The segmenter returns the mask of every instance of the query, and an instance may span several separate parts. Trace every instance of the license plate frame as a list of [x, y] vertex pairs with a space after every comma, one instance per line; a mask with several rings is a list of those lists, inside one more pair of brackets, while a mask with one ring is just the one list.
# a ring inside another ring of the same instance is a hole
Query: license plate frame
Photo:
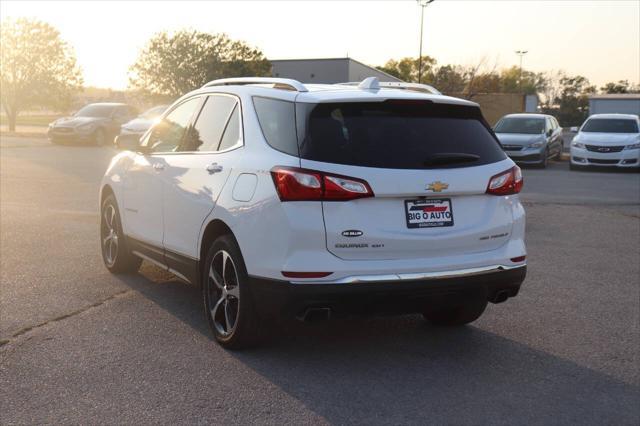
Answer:
[[[452, 206], [452, 202], [450, 198], [430, 198], [428, 199], [412, 199], [404, 200], [405, 220], [408, 229], [437, 228], [454, 226], [454, 218]], [[415, 222], [415, 219], [410, 219], [410, 207], [421, 207], [426, 208], [430, 206], [434, 207], [436, 211], [422, 213], [449, 213], [450, 218], [440, 218], [444, 220], [438, 220], [438, 218], [432, 221], [430, 217], [428, 222]], [[442, 210], [443, 205], [446, 205], [447, 209]]]

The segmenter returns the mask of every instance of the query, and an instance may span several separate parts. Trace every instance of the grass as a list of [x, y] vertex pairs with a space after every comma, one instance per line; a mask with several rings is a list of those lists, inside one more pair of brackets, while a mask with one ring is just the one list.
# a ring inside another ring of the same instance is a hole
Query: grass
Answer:
[[[53, 121], [61, 117], [61, 115], [18, 115], [16, 125], [19, 126], [46, 126]], [[4, 115], [0, 115], [0, 125], [4, 126], [9, 124], [7, 116], [3, 114]]]

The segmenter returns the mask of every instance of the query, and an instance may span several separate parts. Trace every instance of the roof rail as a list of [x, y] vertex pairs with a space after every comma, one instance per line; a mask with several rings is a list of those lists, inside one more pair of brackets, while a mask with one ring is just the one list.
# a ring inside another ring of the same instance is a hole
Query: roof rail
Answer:
[[432, 86], [424, 84], [415, 83], [397, 82], [381, 82], [380, 87], [390, 88], [394, 88], [406, 90], [415, 91], [433, 94], [441, 95], [443, 94]]
[[221, 86], [230, 85], [266, 84], [273, 84], [275, 89], [291, 90], [301, 92], [307, 92], [308, 90], [303, 84], [296, 80], [283, 78], [259, 77], [237, 77], [235, 78], [231, 78], [219, 79], [206, 83], [203, 87]]
[[369, 89], [392, 88], [414, 91], [439, 95], [443, 94], [432, 86], [424, 84], [400, 82], [379, 82], [376, 77], [369, 77], [361, 82], [353, 82], [337, 83], [341, 85], [354, 86], [363, 89]]

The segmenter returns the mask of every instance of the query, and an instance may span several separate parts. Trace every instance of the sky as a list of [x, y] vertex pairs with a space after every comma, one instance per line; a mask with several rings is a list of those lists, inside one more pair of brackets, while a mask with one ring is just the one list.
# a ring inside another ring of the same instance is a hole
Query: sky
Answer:
[[[0, 18], [31, 17], [45, 21], [58, 28], [63, 39], [73, 46], [87, 86], [125, 89], [128, 83], [128, 69], [153, 34], [164, 30], [173, 31], [186, 28], [215, 33], [222, 32], [260, 48], [268, 59], [343, 57], [348, 56], [370, 65], [383, 65], [388, 59], [419, 55], [420, 8], [415, 0], [377, 1], [199, 1], [195, 2], [153, 1], [126, 2], [122, 1], [49, 1], [41, 2], [0, 0]], [[489, 68], [517, 65], [519, 60], [514, 51], [525, 49], [524, 68], [535, 72], [563, 70], [572, 75], [581, 74], [598, 86], [610, 81], [625, 80], [640, 83], [640, 0], [617, 1], [611, 0], [589, 1], [437, 0], [425, 8], [423, 54], [434, 57], [441, 64], [473, 65], [484, 59]]]

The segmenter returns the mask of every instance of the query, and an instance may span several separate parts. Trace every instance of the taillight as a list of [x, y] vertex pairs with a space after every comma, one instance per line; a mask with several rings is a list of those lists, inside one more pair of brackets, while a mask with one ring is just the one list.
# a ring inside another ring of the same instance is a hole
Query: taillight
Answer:
[[281, 201], [344, 201], [374, 196], [373, 192], [367, 182], [360, 179], [305, 169], [289, 167], [274, 167], [271, 172], [274, 183]]
[[517, 166], [514, 167], [502, 173], [495, 175], [490, 180], [486, 192], [487, 194], [500, 195], [510, 195], [519, 193], [523, 186], [523, 179], [521, 169]]

